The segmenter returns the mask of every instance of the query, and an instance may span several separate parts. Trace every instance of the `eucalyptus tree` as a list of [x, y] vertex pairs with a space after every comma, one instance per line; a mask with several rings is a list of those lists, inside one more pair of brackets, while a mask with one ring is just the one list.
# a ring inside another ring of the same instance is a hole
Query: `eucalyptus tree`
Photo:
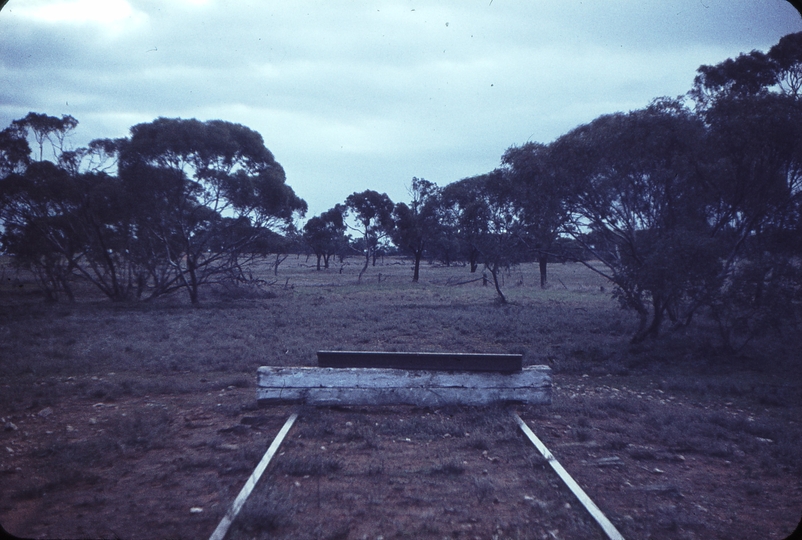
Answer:
[[343, 215], [345, 209], [342, 205], [338, 204], [332, 208], [308, 220], [303, 229], [303, 239], [317, 257], [317, 270], [321, 270], [321, 260], [324, 268], [329, 269], [330, 258], [342, 249], [346, 242], [345, 235], [347, 228]]
[[[74, 295], [71, 282], [77, 274], [85, 277], [111, 299], [124, 299], [127, 295], [124, 279], [118, 279], [118, 268], [123, 267], [123, 273], [131, 269], [123, 249], [114, 251], [128, 231], [120, 223], [126, 214], [126, 206], [112, 206], [111, 201], [118, 198], [118, 184], [108, 175], [82, 171], [75, 156], [92, 154], [92, 149], [66, 150], [65, 141], [78, 123], [71, 115], [60, 118], [30, 112], [25, 118], [13, 122], [0, 135], [0, 164], [3, 179], [0, 183], [0, 217], [3, 221], [2, 242], [5, 251], [14, 256], [14, 263], [32, 271], [46, 299], [54, 301], [63, 295], [73, 301]], [[31, 152], [28, 139], [35, 141], [38, 152]], [[45, 144], [49, 144], [52, 155], [45, 159]]]
[[756, 50], [726, 60], [715, 65], [703, 65], [698, 68], [693, 87], [689, 93], [700, 110], [704, 111], [724, 100], [751, 98], [773, 94], [785, 95], [795, 98], [799, 97], [802, 90], [802, 31], [784, 36], [766, 53]]
[[137, 239], [132, 228], [134, 209], [120, 180], [103, 172], [83, 170], [78, 156], [88, 157], [95, 153], [91, 143], [89, 148], [57, 153], [54, 160], [29, 160], [0, 182], [0, 215], [3, 221], [2, 243], [6, 252], [14, 256], [14, 263], [31, 270], [47, 300], [54, 301], [65, 295], [70, 301], [74, 299], [72, 283], [76, 277], [84, 278], [112, 300], [128, 300], [135, 291], [141, 292], [140, 261], [137, 257]]
[[572, 216], [565, 229], [603, 264], [602, 268], [587, 265], [615, 283], [615, 294], [623, 306], [638, 312], [640, 323], [633, 342], [657, 335], [665, 316], [689, 319], [698, 304], [696, 296], [709, 290], [718, 273], [719, 245], [714, 241], [707, 213], [707, 186], [701, 173], [705, 140], [705, 125], [686, 108], [673, 100], [657, 100], [648, 108], [625, 114], [605, 115], [568, 133], [553, 143], [553, 150], [560, 165], [556, 170], [556, 179], [570, 186], [570, 195], [566, 201]]
[[296, 214], [304, 215], [307, 206], [286, 183], [284, 170], [264, 144], [260, 134], [244, 126], [218, 120], [206, 121], [160, 118], [152, 122], [132, 126], [130, 138], [122, 142], [120, 153], [120, 176], [132, 195], [139, 210], [137, 225], [138, 235], [146, 236], [152, 260], [163, 261], [167, 266], [155, 265], [154, 270], [162, 273], [167, 281], [158, 286], [168, 289], [176, 284], [186, 290], [193, 305], [199, 302], [198, 290], [201, 285], [237, 275], [243, 257], [247, 260], [256, 255], [255, 247], [263, 230], [287, 228]]
[[483, 213], [485, 217], [484, 234], [480, 236], [479, 249], [484, 267], [490, 271], [500, 303], [506, 303], [506, 298], [502, 291], [500, 280], [501, 270], [526, 260], [527, 256], [527, 245], [525, 240], [527, 233], [526, 213], [521, 202], [516, 184], [502, 171], [498, 169], [479, 177], [485, 207]]
[[[456, 263], [469, 261], [467, 245], [460, 237], [459, 224], [459, 208], [446, 200], [446, 187], [438, 188], [437, 194], [432, 203], [434, 218], [436, 225], [433, 236], [428, 241], [426, 252], [430, 260], [438, 260], [447, 266]], [[475, 272], [477, 266], [471, 266], [471, 272]]]
[[[33, 270], [48, 298], [55, 299], [63, 293], [72, 298], [71, 277], [82, 276], [113, 300], [127, 300], [148, 290], [148, 298], [185, 288], [194, 304], [198, 302], [198, 287], [213, 280], [241, 276], [241, 262], [259, 254], [267, 231], [290, 227], [294, 215], [305, 211], [306, 205], [285, 182], [284, 172], [257, 133], [240, 125], [219, 121], [164, 119], [132, 127], [130, 139], [92, 141], [87, 148], [67, 149], [65, 141], [78, 122], [70, 116], [58, 118], [32, 113], [0, 132], [0, 211], [3, 247], [19, 263]], [[54, 154], [45, 160], [45, 147], [49, 144]], [[35, 142], [35, 152], [31, 152], [29, 139]]]
[[388, 195], [371, 190], [356, 192], [348, 196], [345, 202], [346, 215], [352, 216], [358, 225], [351, 227], [360, 233], [362, 242], [362, 247], [365, 258], [364, 265], [359, 274], [358, 278], [359, 282], [369, 266], [372, 256], [377, 252], [381, 241], [389, 236], [394, 226], [392, 215], [394, 205]]
[[75, 212], [80, 205], [81, 193], [70, 175], [49, 161], [33, 162], [21, 172], [8, 175], [0, 183], [0, 212], [3, 228], [0, 239], [4, 251], [13, 256], [13, 263], [32, 272], [47, 301], [55, 301], [65, 295], [72, 301], [74, 296], [70, 279], [84, 253], [84, 241], [76, 232]]
[[726, 345], [733, 346], [740, 335], [742, 344], [762, 330], [771, 327], [779, 328], [798, 318], [797, 292], [802, 284], [802, 274], [796, 261], [802, 256], [802, 90], [802, 32], [785, 36], [766, 53], [754, 51], [712, 66], [701, 66], [690, 94], [710, 132], [709, 151], [718, 157], [708, 176], [717, 196], [711, 218], [720, 232], [718, 236], [727, 249], [724, 261], [725, 284], [712, 297], [710, 304]]
[[0, 131], [0, 181], [11, 174], [24, 172], [30, 162], [31, 149], [28, 142], [22, 133], [18, 130], [12, 127], [8, 127]]
[[468, 262], [471, 274], [476, 272], [481, 258], [480, 247], [483, 236], [486, 232], [487, 220], [487, 211], [486, 202], [483, 195], [482, 182], [478, 177], [461, 179], [448, 185], [443, 188], [440, 196], [439, 215], [439, 222], [444, 229], [451, 232], [458, 240], [460, 244], [460, 251], [464, 260]]
[[537, 256], [539, 263], [541, 289], [547, 286], [547, 265], [550, 254], [553, 254], [558, 245], [558, 240], [562, 227], [569, 220], [565, 201], [568, 195], [568, 183], [556, 181], [550, 161], [549, 147], [542, 144], [529, 142], [521, 146], [511, 146], [502, 157], [502, 170], [515, 187], [516, 197], [521, 208], [523, 228], [525, 233], [522, 237], [527, 248]]
[[437, 219], [437, 205], [439, 189], [434, 183], [421, 178], [413, 177], [410, 191], [412, 199], [409, 205], [403, 202], [396, 204], [393, 213], [395, 223], [391, 235], [394, 244], [414, 258], [412, 282], [418, 282], [419, 276], [420, 263], [424, 253], [430, 243], [437, 237], [439, 230], [439, 223]]
[[506, 303], [506, 297], [503, 292], [501, 280], [502, 270], [522, 261], [526, 255], [525, 235], [526, 231], [525, 215], [517, 191], [517, 187], [503, 170], [497, 169], [489, 173], [460, 180], [445, 187], [443, 198], [455, 213], [459, 234], [470, 249], [472, 269], [474, 264], [482, 264], [486, 270], [490, 272], [499, 302]]
[[37, 161], [44, 161], [44, 144], [49, 143], [53, 160], [57, 161], [65, 150], [65, 141], [78, 125], [78, 121], [70, 115], [64, 115], [60, 118], [40, 113], [30, 112], [23, 118], [12, 122], [11, 128], [17, 131], [25, 137], [32, 137], [36, 143], [39, 151]]

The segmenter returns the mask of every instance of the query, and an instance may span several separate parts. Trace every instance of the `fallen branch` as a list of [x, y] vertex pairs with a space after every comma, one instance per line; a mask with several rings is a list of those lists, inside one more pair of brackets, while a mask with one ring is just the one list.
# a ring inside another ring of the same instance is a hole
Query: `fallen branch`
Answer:
[[471, 283], [484, 280], [485, 279], [484, 277], [480, 277], [475, 279], [453, 283], [447, 282], [447, 285], [453, 286], [457, 286]]

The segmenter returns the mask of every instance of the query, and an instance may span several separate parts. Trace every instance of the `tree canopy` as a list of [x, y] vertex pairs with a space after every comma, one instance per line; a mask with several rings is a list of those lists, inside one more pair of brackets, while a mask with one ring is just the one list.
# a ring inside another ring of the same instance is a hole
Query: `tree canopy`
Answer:
[[364, 265], [359, 275], [360, 280], [370, 264], [371, 257], [375, 255], [378, 251], [382, 240], [389, 236], [394, 226], [392, 215], [394, 204], [386, 194], [381, 194], [373, 190], [366, 190], [362, 192], [356, 192], [348, 196], [345, 202], [346, 214], [353, 217], [357, 224], [355, 228], [362, 236], [365, 261]]
[[401, 249], [413, 257], [413, 282], [419, 281], [420, 263], [426, 249], [430, 242], [438, 236], [439, 226], [436, 213], [436, 208], [439, 192], [439, 188], [433, 183], [421, 178], [413, 177], [410, 190], [412, 199], [409, 205], [403, 202], [396, 204], [393, 213], [395, 222], [391, 234], [393, 242]]
[[321, 260], [324, 264], [324, 268], [329, 268], [330, 257], [344, 250], [347, 243], [345, 232], [347, 228], [344, 219], [345, 208], [339, 204], [325, 212], [308, 220], [303, 229], [303, 239], [317, 257], [317, 270], [321, 270]]
[[[130, 138], [92, 141], [87, 148], [67, 150], [63, 142], [78, 122], [70, 117], [58, 118], [32, 113], [0, 133], [3, 178], [0, 188], [4, 226], [3, 248], [35, 272], [48, 296], [55, 299], [61, 291], [72, 298], [68, 277], [76, 274], [87, 279], [113, 300], [126, 300], [136, 296], [157, 296], [181, 289], [187, 290], [192, 303], [197, 303], [199, 287], [216, 280], [237, 278], [243, 260], [257, 255], [266, 231], [289, 227], [295, 215], [303, 215], [307, 206], [286, 183], [284, 171], [264, 144], [261, 135], [241, 125], [216, 120], [207, 122], [162, 118], [132, 127]], [[31, 159], [27, 138], [30, 134], [39, 146]], [[49, 141], [55, 155], [48, 161], [42, 148]]]

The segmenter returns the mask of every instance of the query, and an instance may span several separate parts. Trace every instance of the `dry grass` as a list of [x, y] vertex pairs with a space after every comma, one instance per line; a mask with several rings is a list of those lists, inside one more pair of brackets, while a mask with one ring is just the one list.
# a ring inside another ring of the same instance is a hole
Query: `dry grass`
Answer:
[[[736, 356], [726, 355], [704, 326], [666, 333], [660, 340], [631, 347], [626, 342], [636, 323], [632, 315], [617, 308], [600, 278], [580, 265], [551, 265], [551, 287], [540, 291], [536, 265], [518, 266], [504, 276], [508, 305], [498, 305], [493, 289], [477, 283], [454, 285], [471, 277], [465, 267], [424, 266], [419, 284], [412, 284], [410, 264], [394, 259], [370, 270], [357, 285], [358, 263], [317, 273], [311, 261], [290, 258], [282, 264], [270, 287], [207, 288], [197, 309], [180, 296], [135, 304], [114, 304], [86, 293], [77, 304], [46, 305], [22, 275], [0, 285], [0, 418], [18, 428], [1, 431], [0, 480], [7, 487], [0, 496], [0, 522], [16, 524], [18, 534], [51, 536], [67, 523], [72, 536], [106, 537], [157, 528], [160, 537], [201, 537], [209, 535], [284, 419], [287, 408], [255, 411], [255, 372], [260, 365], [315, 365], [317, 349], [523, 353], [525, 364], [550, 364], [555, 374], [555, 404], [520, 412], [628, 538], [751, 538], [762, 522], [777, 525], [765, 538], [779, 538], [791, 531], [802, 497], [792, 480], [802, 475], [802, 382], [798, 334], [771, 335]], [[386, 537], [463, 537], [536, 538], [577, 538], [596, 531], [580, 510], [563, 507], [570, 497], [552, 485], [553, 478], [501, 411], [387, 409], [382, 411], [305, 409], [264, 484], [242, 512], [234, 537], [358, 538], [381, 531]], [[790, 505], [766, 503], [764, 493], [788, 488]], [[507, 461], [502, 469], [476, 468], [499, 450]], [[621, 465], [598, 466], [599, 458], [619, 457]], [[500, 506], [512, 501], [520, 519]], [[188, 506], [203, 506], [203, 514], [189, 515]]]

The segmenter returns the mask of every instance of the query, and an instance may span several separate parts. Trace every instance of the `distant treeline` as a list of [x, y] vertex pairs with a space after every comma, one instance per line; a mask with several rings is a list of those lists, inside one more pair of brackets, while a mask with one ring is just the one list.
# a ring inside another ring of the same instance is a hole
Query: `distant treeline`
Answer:
[[86, 279], [113, 300], [147, 299], [184, 289], [196, 304], [199, 286], [224, 280], [246, 280], [243, 265], [258, 255], [308, 252], [317, 256], [317, 269], [328, 268], [331, 258], [365, 257], [361, 275], [380, 254], [396, 251], [414, 258], [414, 281], [418, 280], [421, 260], [466, 264], [472, 272], [481, 266], [491, 275], [501, 301], [505, 301], [498, 277], [500, 270], [525, 261], [540, 261], [542, 287], [547, 285], [546, 262], [557, 260], [600, 261], [590, 267], [610, 279], [616, 299], [641, 317], [634, 342], [657, 335], [666, 318], [676, 325], [688, 325], [698, 313], [716, 321], [726, 343], [742, 342], [764, 330], [798, 325], [802, 272], [802, 33], [787, 35], [766, 53], [756, 51], [698, 70], [693, 87], [684, 97], [656, 99], [645, 109], [602, 116], [547, 144], [531, 143], [508, 148], [496, 170], [439, 187], [426, 179], [412, 178], [411, 201], [395, 203], [386, 195], [370, 190], [355, 194], [296, 229], [295, 218], [304, 216], [307, 206], [286, 183], [284, 172], [257, 132], [230, 122], [162, 118], [132, 127], [129, 138], [96, 140], [77, 150], [66, 150], [65, 140], [78, 123], [74, 118], [31, 113], [0, 132], [0, 211], [3, 249], [20, 266], [32, 271], [47, 299], [73, 298], [74, 279]]

